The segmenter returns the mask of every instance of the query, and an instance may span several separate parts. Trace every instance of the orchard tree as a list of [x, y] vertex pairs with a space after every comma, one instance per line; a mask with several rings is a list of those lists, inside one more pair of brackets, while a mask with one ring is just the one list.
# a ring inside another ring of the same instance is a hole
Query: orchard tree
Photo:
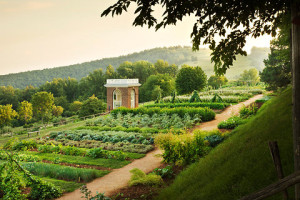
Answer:
[[199, 67], [192, 67], [187, 65], [183, 65], [179, 71], [175, 81], [176, 85], [176, 89], [179, 94], [187, 94], [191, 93], [195, 90], [202, 90], [206, 85], [207, 81], [207, 77], [203, 70]]
[[50, 119], [54, 102], [54, 98], [52, 93], [44, 92], [39, 92], [35, 94], [34, 94], [32, 98], [33, 112], [36, 117], [41, 119], [43, 124], [44, 124], [44, 119]]
[[31, 103], [27, 101], [22, 101], [24, 102], [21, 102], [18, 108], [18, 118], [23, 121], [25, 122], [26, 125], [32, 118], [33, 116], [33, 107]]
[[173, 78], [167, 74], [160, 74], [156, 75], [153, 75], [149, 76], [145, 83], [142, 85], [139, 91], [140, 98], [141, 102], [144, 102], [154, 100], [160, 95], [163, 97], [164, 97], [170, 94], [175, 88], [175, 82]]
[[[284, 23], [283, 16], [291, 16], [287, 23], [291, 24], [291, 39], [290, 43], [292, 47], [291, 57], [293, 81], [293, 116], [294, 160], [295, 164], [294, 167], [295, 171], [300, 170], [300, 155], [299, 151], [300, 147], [300, 55], [300, 0], [250, 0], [239, 1], [235, 0], [190, 1], [180, 0], [118, 0], [115, 4], [106, 9], [101, 16], [106, 16], [111, 13], [113, 15], [121, 15], [123, 11], [128, 11], [131, 4], [135, 4], [137, 7], [135, 11], [136, 17], [132, 25], [139, 26], [148, 25], [148, 27], [155, 27], [156, 30], [169, 25], [176, 25], [177, 21], [181, 21], [184, 16], [195, 15], [196, 21], [192, 29], [191, 35], [193, 44], [193, 50], [199, 50], [200, 43], [207, 44], [212, 51], [211, 59], [214, 63], [215, 72], [220, 75], [225, 73], [227, 69], [231, 67], [237, 55], [247, 55], [244, 49], [246, 42], [246, 37], [249, 36], [255, 38], [265, 34], [276, 35], [276, 31], [280, 24]], [[164, 10], [162, 20], [158, 21], [153, 15], [154, 9], [161, 5]], [[300, 184], [296, 184], [295, 199], [300, 200]], [[216, 36], [221, 36], [221, 40], [216, 43]]]
[[0, 127], [3, 127], [4, 125], [8, 125], [12, 119], [16, 117], [17, 116], [17, 112], [14, 110], [13, 109], [11, 104], [6, 104], [8, 105], [0, 105]]
[[82, 102], [78, 101], [73, 101], [75, 102], [71, 103], [69, 109], [71, 113], [72, 111], [72, 114], [78, 114], [82, 106]]
[[244, 70], [242, 74], [240, 76], [239, 81], [241, 81], [243, 85], [252, 85], [252, 86], [257, 84], [259, 81], [260, 80], [258, 70], [256, 68], [252, 68], [248, 70]]
[[215, 89], [217, 89], [224, 85], [228, 82], [228, 79], [224, 76], [220, 76], [212, 75], [208, 80], [208, 85], [212, 86]]
[[93, 95], [90, 97], [85, 101], [83, 103], [79, 112], [79, 116], [82, 117], [94, 114], [97, 114], [105, 111], [106, 110], [106, 106], [104, 102], [103, 101], [98, 99], [98, 98]]
[[56, 106], [54, 105], [52, 109], [52, 114], [56, 117], [61, 116], [64, 110], [64, 108], [60, 106]]

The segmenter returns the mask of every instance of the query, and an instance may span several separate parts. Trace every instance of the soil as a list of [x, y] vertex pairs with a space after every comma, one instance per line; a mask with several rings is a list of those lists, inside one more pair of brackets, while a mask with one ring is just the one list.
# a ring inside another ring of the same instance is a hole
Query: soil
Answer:
[[[92, 195], [96, 195], [96, 192], [103, 193], [104, 191], [106, 196], [111, 196], [116, 194], [116, 192], [120, 193], [124, 187], [125, 189], [130, 179], [131, 175], [129, 171], [134, 168], [138, 168], [147, 173], [151, 172], [156, 168], [160, 167], [163, 159], [156, 155], [162, 154], [162, 150], [156, 149], [151, 152], [147, 153], [147, 155], [141, 159], [135, 160], [131, 163], [127, 165], [122, 168], [112, 170], [112, 172], [105, 176], [94, 180], [87, 184], [87, 188], [92, 192]], [[212, 130], [217, 129], [217, 125], [222, 121], [227, 119], [233, 115], [238, 115], [239, 111], [242, 106], [248, 106], [256, 100], [262, 98], [264, 95], [256, 95], [248, 100], [239, 104], [228, 107], [220, 114], [216, 114], [215, 120], [207, 122], [202, 123], [189, 130], [191, 132], [196, 129], [207, 130]], [[135, 192], [136, 195], [146, 194], [150, 192], [154, 193], [159, 191], [154, 189], [156, 188], [138, 187], [135, 190], [131, 188], [127, 190], [124, 189], [124, 193], [128, 195], [130, 191]], [[81, 200], [81, 195], [79, 188], [73, 192], [64, 194], [59, 200]]]

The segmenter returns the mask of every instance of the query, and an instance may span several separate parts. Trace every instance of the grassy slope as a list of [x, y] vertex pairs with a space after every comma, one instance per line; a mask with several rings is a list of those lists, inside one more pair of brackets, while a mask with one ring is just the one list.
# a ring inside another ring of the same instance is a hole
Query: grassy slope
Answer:
[[[178, 176], [173, 184], [169, 187], [162, 191], [158, 199], [200, 199], [211, 200], [226, 199], [230, 200], [237, 199], [260, 189], [276, 181], [277, 178], [268, 147], [268, 141], [278, 141], [284, 172], [285, 175], [292, 173], [293, 169], [291, 109], [292, 109], [291, 89], [288, 89], [280, 96], [271, 100], [264, 105], [256, 116], [250, 120], [247, 124], [241, 126], [234, 130], [231, 137], [212, 151], [209, 155], [192, 165]], [[281, 193], [276, 196], [269, 199], [282, 199]]]

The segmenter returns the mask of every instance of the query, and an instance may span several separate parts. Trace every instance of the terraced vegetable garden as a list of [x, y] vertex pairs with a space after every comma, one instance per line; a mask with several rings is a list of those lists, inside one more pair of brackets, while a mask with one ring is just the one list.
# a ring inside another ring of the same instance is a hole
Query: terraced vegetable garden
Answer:
[[[191, 96], [177, 97], [177, 101], [172, 103], [171, 97], [163, 99], [160, 103], [152, 104], [133, 109], [123, 108], [122, 107], [114, 110], [108, 115], [86, 120], [85, 125], [75, 128], [67, 130], [64, 129], [55, 131], [34, 140], [23, 140], [11, 139], [5, 144], [0, 152], [0, 166], [9, 159], [7, 152], [14, 154], [13, 158], [18, 161], [22, 167], [35, 176], [52, 183], [56, 186], [60, 187], [64, 192], [69, 192], [74, 190], [86, 183], [110, 173], [112, 169], [120, 168], [130, 163], [135, 159], [139, 159], [145, 156], [145, 154], [154, 149], [154, 141], [157, 134], [160, 134], [160, 138], [168, 139], [171, 135], [165, 137], [161, 135], [167, 133], [174, 133], [178, 134], [186, 132], [186, 130], [202, 122], [214, 120], [215, 116], [215, 110], [223, 110], [232, 103], [236, 103], [247, 99], [262, 92], [261, 90], [215, 90], [198, 94], [201, 102], [190, 102]], [[211, 144], [219, 142], [223, 140], [223, 136], [219, 133], [212, 136], [207, 136], [202, 142], [209, 139]], [[220, 96], [218, 102], [212, 101], [216, 95]]]

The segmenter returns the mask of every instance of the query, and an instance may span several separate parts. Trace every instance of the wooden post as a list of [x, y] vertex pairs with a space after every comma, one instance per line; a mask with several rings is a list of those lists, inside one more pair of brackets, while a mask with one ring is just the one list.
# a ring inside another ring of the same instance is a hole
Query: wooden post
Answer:
[[[291, 47], [292, 53], [291, 61], [292, 67], [292, 73], [293, 79], [292, 83], [293, 87], [293, 116], [292, 120], [293, 126], [294, 153], [294, 170], [296, 171], [300, 170], [300, 54], [300, 0], [293, 0], [291, 4], [291, 14], [292, 28], [291, 32], [292, 38], [291, 40], [292, 48]], [[300, 200], [300, 184], [296, 184], [295, 189], [295, 199]]]
[[[279, 179], [283, 179], [284, 177], [281, 161], [279, 151], [278, 145], [276, 141], [269, 141], [269, 146], [271, 154], [277, 173]], [[283, 198], [284, 200], [288, 200], [288, 193], [286, 189], [283, 192]]]

